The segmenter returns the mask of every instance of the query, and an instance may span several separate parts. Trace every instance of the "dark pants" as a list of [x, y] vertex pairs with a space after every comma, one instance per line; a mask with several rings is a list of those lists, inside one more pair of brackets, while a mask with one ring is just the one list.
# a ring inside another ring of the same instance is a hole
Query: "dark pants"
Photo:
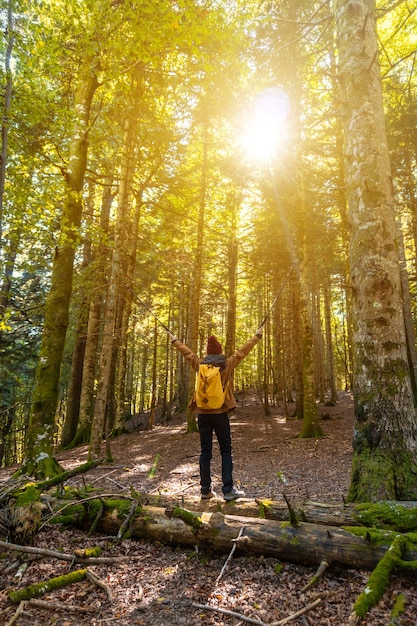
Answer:
[[211, 477], [210, 466], [212, 457], [213, 431], [215, 432], [218, 442], [220, 448], [222, 464], [222, 479], [223, 485], [222, 490], [224, 494], [230, 491], [233, 487], [233, 481], [232, 474], [233, 470], [231, 438], [229, 417], [226, 412], [221, 414], [198, 414], [198, 426], [199, 430], [201, 447], [200, 462], [200, 475], [201, 493], [205, 494], [211, 491]]

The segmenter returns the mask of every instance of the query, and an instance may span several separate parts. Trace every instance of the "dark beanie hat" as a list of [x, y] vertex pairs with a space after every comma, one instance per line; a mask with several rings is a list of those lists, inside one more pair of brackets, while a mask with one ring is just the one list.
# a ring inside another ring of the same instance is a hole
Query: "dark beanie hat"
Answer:
[[222, 352], [222, 347], [220, 343], [216, 338], [214, 335], [213, 335], [208, 338], [207, 349], [207, 354], [221, 354]]

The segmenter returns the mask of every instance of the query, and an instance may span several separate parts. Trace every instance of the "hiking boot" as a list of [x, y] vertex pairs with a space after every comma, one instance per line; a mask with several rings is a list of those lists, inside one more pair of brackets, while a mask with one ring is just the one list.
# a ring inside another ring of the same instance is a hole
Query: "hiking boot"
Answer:
[[213, 491], [212, 490], [207, 493], [203, 493], [201, 494], [201, 498], [202, 500], [216, 498], [217, 496], [217, 494]]
[[224, 494], [224, 500], [229, 501], [231, 501], [245, 496], [246, 495], [244, 491], [234, 488], [232, 490]]

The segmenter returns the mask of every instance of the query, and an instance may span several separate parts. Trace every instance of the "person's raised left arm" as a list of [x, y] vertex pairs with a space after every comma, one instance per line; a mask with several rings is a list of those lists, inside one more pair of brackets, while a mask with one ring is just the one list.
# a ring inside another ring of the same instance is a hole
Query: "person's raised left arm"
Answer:
[[227, 366], [231, 369], [236, 368], [243, 358], [245, 358], [249, 353], [252, 350], [262, 337], [263, 329], [262, 325], [251, 338], [240, 348], [233, 353], [227, 360]]

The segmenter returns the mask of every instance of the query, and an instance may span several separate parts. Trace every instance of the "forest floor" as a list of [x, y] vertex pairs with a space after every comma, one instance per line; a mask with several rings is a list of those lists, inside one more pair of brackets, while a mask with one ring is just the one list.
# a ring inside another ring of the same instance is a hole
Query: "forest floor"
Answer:
[[[52, 603], [47, 609], [26, 605], [14, 622], [16, 607], [7, 602], [6, 589], [23, 587], [70, 571], [69, 563], [40, 557], [20, 559], [27, 567], [6, 573], [9, 556], [0, 568], [0, 624], [22, 626], [54, 625], [59, 626], [105, 626], [115, 624], [122, 626], [202, 626], [217, 625], [243, 626], [248, 618], [270, 624], [280, 621], [309, 605], [321, 594], [329, 592], [318, 605], [288, 623], [298, 626], [347, 626], [355, 599], [365, 590], [369, 572], [352, 569], [328, 569], [316, 586], [307, 591], [301, 591], [315, 572], [315, 568], [277, 562], [277, 558], [233, 555], [220, 580], [216, 582], [228, 556], [169, 547], [140, 540], [125, 540], [117, 544], [112, 538], [96, 535], [90, 537], [76, 529], [44, 526], [35, 537], [32, 545], [72, 553], [74, 549], [100, 545], [104, 557], [115, 557], [114, 563], [94, 565], [94, 572], [111, 588], [112, 602], [103, 589], [85, 580], [42, 597]], [[253, 401], [242, 404], [231, 419], [235, 483], [245, 489], [247, 498], [269, 498], [283, 502], [283, 492], [291, 500], [310, 500], [343, 504], [349, 486], [353, 427], [353, 401], [350, 394], [340, 391], [338, 406], [318, 405], [324, 437], [320, 439], [298, 440], [301, 422], [284, 416], [282, 407], [274, 407], [266, 418], [262, 406]], [[198, 458], [199, 454], [198, 433], [186, 434], [186, 416], [177, 414], [167, 425], [157, 425], [153, 430], [124, 434], [111, 442], [114, 463], [95, 468], [82, 477], [75, 477], [70, 482], [74, 485], [90, 484], [107, 494], [130, 493], [131, 487], [140, 492], [199, 496]], [[417, 625], [417, 593], [414, 579], [394, 575], [382, 600], [359, 624], [368, 626]], [[57, 455], [61, 463], [68, 470], [87, 460], [87, 447], [82, 447]], [[215, 443], [213, 459], [214, 489], [221, 494], [219, 453]], [[405, 610], [395, 622], [391, 617], [393, 604], [400, 593], [405, 595]], [[241, 618], [194, 606], [194, 603], [240, 614]], [[0, 471], [0, 484], [10, 476], [11, 469]], [[70, 612], [72, 605], [85, 608], [86, 612]]]

